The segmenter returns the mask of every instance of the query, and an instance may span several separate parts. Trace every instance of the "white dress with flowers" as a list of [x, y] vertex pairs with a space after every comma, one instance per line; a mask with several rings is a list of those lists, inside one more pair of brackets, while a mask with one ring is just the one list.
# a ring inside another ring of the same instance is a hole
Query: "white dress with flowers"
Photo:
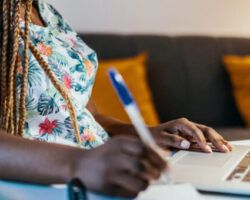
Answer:
[[[82, 141], [81, 146], [87, 149], [93, 148], [102, 144], [108, 139], [108, 134], [95, 120], [91, 114], [86, 108], [86, 106], [90, 98], [98, 65], [97, 60], [96, 53], [86, 45], [68, 25], [61, 16], [51, 5], [39, 0], [38, 2], [38, 9], [46, 27], [39, 26], [34, 24], [30, 24], [30, 36], [33, 43], [40, 52], [45, 60], [49, 65], [60, 82], [67, 88], [75, 108]], [[60, 94], [55, 88], [31, 53], [29, 52], [28, 87], [26, 103], [27, 115], [24, 137], [37, 140], [64, 144], [75, 145], [77, 143], [66, 103]], [[19, 66], [18, 71], [17, 85], [19, 92], [22, 78], [22, 66]], [[22, 59], [23, 55], [23, 41], [20, 39], [20, 53]], [[24, 24], [22, 21], [20, 27], [24, 29]]]

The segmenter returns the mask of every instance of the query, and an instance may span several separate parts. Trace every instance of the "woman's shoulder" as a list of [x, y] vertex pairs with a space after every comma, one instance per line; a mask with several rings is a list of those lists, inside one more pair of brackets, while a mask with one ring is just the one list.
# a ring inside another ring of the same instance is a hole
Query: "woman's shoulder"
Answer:
[[39, 0], [39, 2], [40, 6], [45, 8], [46, 9], [47, 9], [51, 12], [53, 12], [51, 13], [61, 18], [63, 18], [61, 14], [53, 5], [42, 0]]
[[60, 12], [51, 4], [46, 2], [43, 0], [36, 0], [36, 2], [37, 2], [40, 14], [43, 18], [46, 23], [50, 26], [55, 27], [62, 29], [73, 31], [66, 21], [64, 19]]
[[37, 6], [39, 9], [41, 15], [48, 14], [50, 15], [48, 16], [52, 15], [50, 14], [55, 15], [61, 18], [62, 18], [62, 16], [55, 7], [51, 4], [46, 2], [47, 1], [41, 0], [35, 0], [34, 2]]

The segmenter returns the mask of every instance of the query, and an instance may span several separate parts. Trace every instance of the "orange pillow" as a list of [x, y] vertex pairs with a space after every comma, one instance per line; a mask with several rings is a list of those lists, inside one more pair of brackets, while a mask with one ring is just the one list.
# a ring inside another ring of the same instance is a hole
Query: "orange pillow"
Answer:
[[159, 120], [151, 96], [151, 92], [147, 83], [146, 72], [146, 68], [147, 54], [143, 53], [135, 57], [120, 59], [101, 61], [100, 60], [98, 72], [96, 78], [93, 90], [92, 97], [96, 105], [98, 110], [102, 113], [116, 118], [121, 120], [125, 122], [130, 122], [130, 121], [121, 104], [112, 86], [107, 74], [107, 70], [111, 67], [115, 67], [123, 76], [137, 103], [144, 118], [146, 123], [149, 125], [155, 125], [159, 123]]
[[250, 127], [250, 56], [241, 56], [227, 55], [229, 56], [224, 56], [223, 61], [228, 72], [229, 73], [233, 89], [233, 93], [236, 100], [236, 103], [239, 110], [242, 116], [248, 127]]

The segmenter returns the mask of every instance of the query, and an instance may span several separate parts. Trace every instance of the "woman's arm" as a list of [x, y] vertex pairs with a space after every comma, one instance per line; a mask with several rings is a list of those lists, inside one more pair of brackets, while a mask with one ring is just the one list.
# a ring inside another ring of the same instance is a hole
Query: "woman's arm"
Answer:
[[52, 144], [36, 141], [32, 141], [6, 134], [2, 129], [0, 132], [0, 179], [4, 179], [18, 181], [37, 183], [41, 184], [64, 183], [68, 182], [74, 175], [74, 169], [76, 168], [77, 162], [83, 155], [83, 150], [76, 148], [66, 146], [62, 145]]
[[136, 131], [135, 131], [134, 127], [130, 124], [114, 118], [103, 114], [98, 111], [95, 104], [93, 100], [91, 99], [87, 105], [87, 108], [92, 114], [96, 120], [112, 137], [120, 135], [128, 135], [137, 137]]
[[[187, 149], [195, 147], [197, 150], [197, 142], [198, 146], [202, 151], [210, 153], [213, 151], [209, 145], [208, 147], [207, 141], [212, 143], [219, 151], [224, 152], [228, 152], [232, 150], [232, 146], [221, 136], [213, 129], [204, 125], [199, 124], [192, 122], [185, 118], [181, 118], [176, 120], [170, 121], [150, 128], [152, 133], [156, 140], [158, 144], [164, 148], [173, 147], [181, 149]], [[89, 110], [94, 116], [95, 118], [104, 128], [111, 136], [124, 135], [128, 135], [137, 137], [136, 131], [132, 125], [128, 124], [116, 119], [104, 115], [98, 112], [92, 99], [87, 106]], [[191, 145], [195, 142], [194, 146]]]
[[0, 179], [43, 184], [47, 184], [66, 183], [72, 179], [77, 178], [81, 180], [87, 189], [99, 193], [125, 197], [135, 197], [138, 193], [146, 188], [152, 179], [157, 179], [162, 171], [166, 168], [166, 163], [152, 150], [146, 147], [140, 142], [131, 138], [122, 137], [109, 140], [106, 144], [91, 150], [84, 150], [77, 148], [67, 146], [28, 140], [14, 136], [8, 135], [3, 131], [0, 130]]

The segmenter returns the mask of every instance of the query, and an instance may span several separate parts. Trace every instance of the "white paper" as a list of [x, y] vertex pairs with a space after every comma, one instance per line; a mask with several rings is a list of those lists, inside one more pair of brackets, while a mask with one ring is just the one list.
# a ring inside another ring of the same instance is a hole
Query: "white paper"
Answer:
[[236, 145], [250, 146], [250, 140], [240, 140], [238, 141], [234, 141], [230, 142], [231, 144]]
[[174, 185], [152, 185], [144, 192], [140, 193], [140, 195], [135, 199], [138, 200], [183, 200], [187, 199], [192, 200], [203, 200], [203, 198], [196, 190], [192, 185], [188, 184], [176, 184]]

